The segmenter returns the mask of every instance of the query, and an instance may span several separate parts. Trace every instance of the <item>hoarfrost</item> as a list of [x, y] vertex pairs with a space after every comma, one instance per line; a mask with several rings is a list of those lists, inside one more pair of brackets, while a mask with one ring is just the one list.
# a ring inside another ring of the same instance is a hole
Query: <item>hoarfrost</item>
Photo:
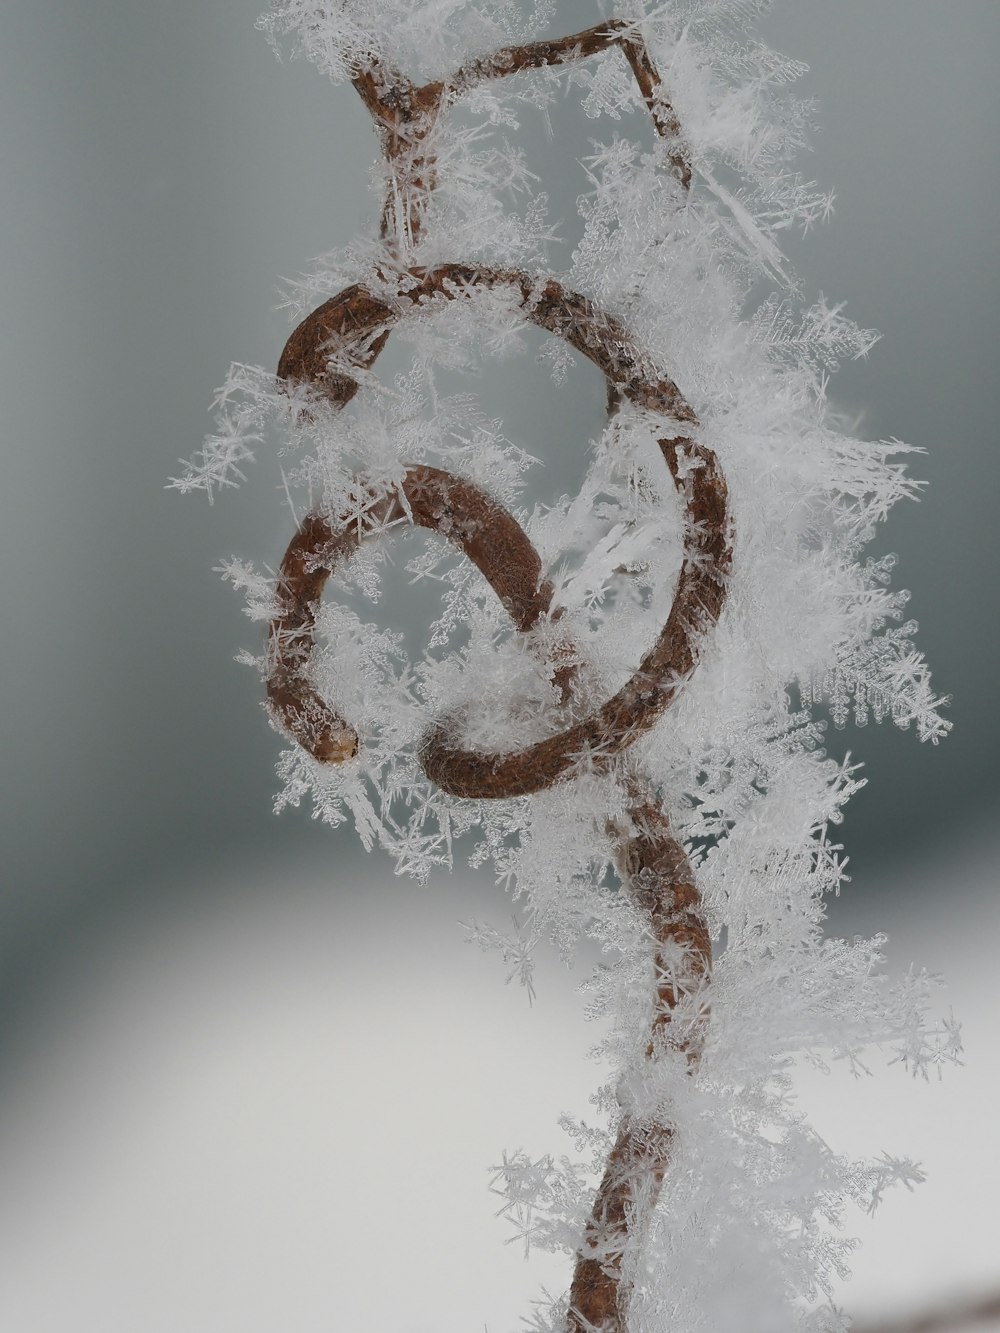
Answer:
[[[297, 458], [288, 480], [333, 520], [382, 490], [400, 494], [405, 466], [428, 463], [469, 478], [512, 510], [538, 549], [554, 589], [553, 614], [520, 636], [484, 578], [437, 539], [404, 563], [414, 582], [439, 581], [444, 597], [421, 660], [409, 661], [401, 637], [363, 618], [380, 593], [383, 554], [410, 517], [382, 524], [336, 580], [354, 591], [352, 607], [322, 606], [313, 683], [361, 735], [357, 756], [334, 768], [295, 748], [281, 755], [279, 808], [307, 801], [327, 824], [353, 820], [363, 841], [421, 880], [464, 853], [474, 866], [490, 864], [523, 918], [512, 936], [478, 923], [470, 930], [532, 994], [531, 947], [549, 937], [569, 960], [582, 938], [599, 940], [608, 961], [587, 984], [589, 1013], [607, 1021], [598, 1056], [614, 1073], [596, 1100], [596, 1124], [569, 1124], [576, 1151], [562, 1159], [506, 1154], [493, 1179], [520, 1242], [574, 1252], [624, 1107], [675, 1130], [663, 1198], [613, 1261], [631, 1276], [630, 1330], [839, 1330], [847, 1324], [828, 1302], [831, 1275], [846, 1272], [852, 1243], [840, 1235], [846, 1201], [874, 1208], [889, 1185], [921, 1179], [913, 1163], [841, 1159], [803, 1123], [790, 1091], [793, 1062], [843, 1062], [863, 1074], [865, 1049], [880, 1044], [919, 1075], [959, 1056], [957, 1029], [931, 1018], [932, 981], [914, 972], [893, 986], [882, 966], [882, 940], [824, 939], [824, 898], [846, 882], [844, 848], [830, 837], [861, 777], [823, 751], [825, 725], [890, 721], [936, 743], [950, 728], [903, 614], [906, 595], [889, 589], [893, 558], [865, 559], [862, 551], [893, 504], [917, 494], [899, 441], [866, 442], [849, 436], [827, 404], [827, 378], [841, 362], [866, 355], [877, 338], [820, 297], [806, 304], [778, 241], [830, 215], [833, 197], [794, 169], [814, 108], [788, 91], [806, 70], [748, 36], [768, 0], [630, 0], [613, 9], [642, 33], [677, 114], [694, 180], [683, 190], [660, 142], [648, 152], [631, 139], [643, 103], [620, 51], [481, 85], [462, 94], [463, 122], [444, 111], [432, 131], [436, 181], [425, 202], [424, 227], [401, 255], [364, 238], [319, 259], [289, 298], [296, 312], [358, 280], [392, 303], [416, 270], [455, 260], [543, 268], [553, 233], [544, 192], [503, 134], [553, 97], [576, 97], [602, 136], [587, 159], [582, 238], [561, 281], [618, 319], [683, 391], [729, 483], [735, 546], [724, 614], [672, 706], [616, 767], [582, 751], [573, 778], [529, 799], [460, 800], [425, 779], [417, 758], [431, 718], [448, 713], [466, 740], [496, 751], [547, 735], [565, 724], [552, 663], [572, 653], [583, 703], [610, 696], [635, 669], [670, 610], [685, 543], [685, 521], [656, 443], [664, 420], [626, 401], [609, 417], [578, 495], [528, 509], [523, 488], [535, 460], [447, 378], [518, 350], [527, 326], [523, 302], [501, 286], [452, 292], [407, 308], [392, 334], [412, 348], [412, 368], [385, 384], [370, 367], [376, 336], [328, 368], [359, 386], [343, 411], [253, 368], [235, 366], [217, 398], [218, 428], [173, 485], [208, 492], [238, 484], [265, 432], [276, 427]], [[653, 971], [646, 923], [619, 887], [609, 827], [625, 816], [633, 767], [648, 773], [692, 861], [718, 952], [711, 980], [674, 1022], [710, 1022], [696, 1079], [677, 1050], [646, 1059]], [[496, 48], [543, 35], [552, 7], [441, 0], [280, 0], [260, 25], [341, 83], [378, 57], [416, 78], [437, 79]], [[235, 558], [222, 567], [256, 619], [273, 614], [273, 582]], [[563, 1329], [565, 1297], [540, 1303], [531, 1328]], [[573, 358], [558, 339], [544, 346], [558, 380]], [[772, 289], [749, 308], [762, 279]]]

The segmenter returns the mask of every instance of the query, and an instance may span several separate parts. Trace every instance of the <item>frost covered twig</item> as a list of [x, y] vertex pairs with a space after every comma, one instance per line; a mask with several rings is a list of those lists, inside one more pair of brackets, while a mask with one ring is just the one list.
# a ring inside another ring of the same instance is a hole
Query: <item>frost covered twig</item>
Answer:
[[567, 37], [503, 48], [486, 57], [480, 57], [462, 68], [445, 83], [448, 95], [459, 95], [484, 80], [589, 57], [618, 45], [628, 61], [658, 133], [668, 142], [668, 160], [675, 175], [686, 190], [691, 184], [691, 164], [682, 142], [680, 121], [663, 92], [659, 75], [643, 40], [634, 25], [625, 20], [612, 19]]
[[[826, 405], [827, 375], [876, 340], [821, 298], [803, 312], [788, 295], [759, 297], [759, 282], [787, 276], [776, 236], [828, 213], [830, 199], [792, 169], [810, 105], [783, 92], [805, 69], [745, 36], [769, 0], [623, 0], [601, 24], [564, 38], [540, 39], [551, 6], [537, 0], [532, 18], [504, 0], [278, 0], [262, 23], [274, 37], [285, 31], [338, 82], [352, 82], [374, 118], [381, 145], [379, 234], [321, 260], [275, 375], [235, 366], [217, 401], [220, 428], [175, 484], [185, 491], [235, 485], [269, 421], [280, 421], [307, 511], [273, 580], [234, 558], [222, 570], [271, 626], [260, 668], [272, 724], [294, 743], [281, 757], [278, 808], [307, 799], [330, 825], [352, 816], [365, 847], [382, 846], [409, 875], [453, 864], [457, 839], [478, 829], [471, 865], [492, 864], [531, 927], [514, 945], [483, 929], [530, 985], [530, 943], [548, 936], [568, 959], [582, 936], [594, 937], [612, 960], [590, 978], [590, 1014], [613, 1020], [599, 1050], [612, 1076], [595, 1097], [600, 1124], [563, 1122], [586, 1161], [504, 1156], [506, 1210], [527, 1242], [572, 1255], [570, 1290], [535, 1320], [539, 1333], [830, 1333], [844, 1318], [826, 1303], [853, 1243], [839, 1234], [847, 1201], [872, 1209], [890, 1186], [922, 1179], [907, 1158], [859, 1162], [836, 1155], [805, 1123], [791, 1096], [790, 1065], [843, 1060], [862, 1073], [864, 1049], [878, 1043], [916, 1073], [958, 1056], [957, 1028], [927, 1021], [931, 979], [914, 969], [893, 986], [882, 969], [882, 937], [848, 943], [823, 936], [823, 898], [848, 878], [834, 830], [861, 778], [823, 750], [825, 709], [835, 725], [888, 718], [935, 742], [949, 729], [903, 613], [907, 594], [887, 589], [893, 559], [859, 557], [892, 504], [918, 490], [899, 460], [907, 446], [847, 438]], [[516, 508], [528, 457], [464, 393], [446, 394], [439, 375], [506, 353], [529, 327], [546, 331], [556, 379], [576, 350], [604, 374], [610, 413], [579, 494], [529, 512]], [[658, 136], [652, 153], [615, 133], [588, 158], [582, 236], [565, 276], [547, 271], [545, 199], [511, 145], [494, 142], [526, 101], [544, 107], [554, 88], [579, 89], [592, 117], [649, 112]], [[377, 600], [388, 544], [422, 528], [428, 545], [404, 566], [415, 581], [436, 580], [444, 596], [422, 660], [409, 661], [398, 633], [363, 622], [346, 596]], [[413, 367], [386, 383], [373, 372], [390, 336], [414, 346]], [[346, 600], [323, 598], [334, 575]]]
[[[366, 537], [403, 519], [441, 533], [477, 565], [522, 634], [551, 612], [552, 584], [543, 579], [541, 559], [515, 519], [478, 489], [445, 470], [409, 466], [395, 491], [381, 490], [358, 479], [336, 524], [318, 513], [306, 519], [285, 555], [278, 583], [279, 613], [270, 626], [268, 693], [275, 723], [322, 763], [340, 763], [357, 755], [358, 735], [317, 693], [310, 680], [316, 608], [326, 579]], [[443, 719], [424, 739], [419, 756], [426, 775], [453, 797], [507, 799], [542, 790], [573, 773], [583, 752], [607, 766], [656, 722], [696, 663], [701, 635], [719, 619], [732, 552], [725, 482], [713, 453], [684, 433], [658, 440], [665, 463], [686, 504], [690, 545], [666, 624], [630, 680], [604, 704], [556, 734], [520, 750], [482, 753], [456, 743], [454, 721]], [[369, 370], [407, 306], [420, 311], [435, 299], [458, 300], [471, 290], [505, 288], [529, 321], [559, 336], [596, 364], [606, 375], [610, 405], [626, 399], [688, 430], [697, 425], [694, 413], [671, 380], [656, 375], [619, 322], [555, 281], [463, 263], [401, 273], [395, 292], [383, 297], [357, 284], [322, 305], [293, 332], [278, 364], [281, 381], [310, 386], [339, 410], [355, 396], [360, 384], [344, 367]], [[621, 43], [660, 134], [676, 139], [680, 127], [668, 103], [658, 100], [659, 79], [643, 43], [625, 23], [615, 22], [560, 40], [510, 47], [464, 66], [451, 80], [417, 89], [371, 55], [352, 80], [382, 131], [383, 148], [394, 170], [380, 228], [391, 252], [402, 255], [421, 233], [423, 200], [434, 186], [434, 163], [425, 143], [441, 104], [487, 78], [576, 59]], [[679, 995], [702, 985], [711, 963], [711, 943], [688, 858], [650, 794], [644, 791], [628, 814], [632, 831], [619, 841], [620, 858], [633, 901], [647, 919], [656, 944], [657, 1000], [647, 1059], [662, 1053]], [[639, 1226], [655, 1203], [665, 1173], [673, 1130], [650, 1116], [625, 1114], [607, 1164], [577, 1260], [570, 1294], [569, 1329], [624, 1329], [630, 1295], [620, 1265], [629, 1231]], [[553, 664], [564, 703], [573, 700], [573, 670]], [[686, 189], [691, 169], [676, 146], [669, 161]], [[701, 1043], [688, 1033], [674, 1044], [696, 1062]], [[396, 206], [400, 191], [410, 202], [402, 215]]]
[[668, 158], [672, 171], [686, 190], [691, 184], [691, 164], [681, 140], [681, 125], [669, 101], [663, 96], [659, 76], [643, 40], [634, 25], [622, 20], [609, 20], [564, 38], [507, 46], [470, 61], [445, 78], [417, 86], [406, 75], [390, 67], [375, 50], [357, 54], [351, 80], [375, 120], [392, 173], [382, 216], [381, 235], [393, 252], [412, 247], [421, 234], [426, 197], [435, 185], [434, 152], [428, 141], [441, 110], [484, 81], [587, 58], [616, 46], [620, 47], [633, 72], [658, 133], [667, 141]]
[[[321, 762], [342, 762], [358, 753], [357, 732], [325, 703], [310, 682], [316, 608], [326, 579], [365, 538], [404, 518], [441, 533], [467, 555], [489, 582], [519, 631], [526, 634], [551, 610], [552, 584], [542, 578], [539, 555], [515, 519], [476, 487], [438, 468], [410, 467], [397, 493], [366, 493], [363, 482], [345, 509], [351, 515], [336, 529], [320, 515], [312, 515], [300, 528], [282, 563], [278, 586], [279, 614], [271, 623], [268, 692], [276, 723]], [[685, 487], [678, 459], [694, 460], [688, 503], [699, 558], [685, 563], [667, 626], [631, 682], [594, 715], [518, 753], [484, 754], [454, 746], [448, 725], [440, 725], [425, 739], [420, 758], [427, 775], [453, 796], [507, 798], [537, 791], [570, 774], [581, 747], [590, 744], [607, 764], [654, 722], [696, 660], [699, 638], [721, 612], [730, 555], [725, 486], [707, 453], [683, 439], [661, 442], [673, 475]], [[621, 865], [632, 900], [647, 921], [655, 943], [656, 1003], [646, 1055], [651, 1061], [670, 1047], [697, 1061], [701, 1036], [689, 1030], [676, 1037], [670, 1026], [680, 999], [701, 989], [712, 961], [710, 938], [688, 857], [643, 784], [633, 781], [634, 802], [623, 833], [617, 837]], [[577, 1261], [570, 1296], [570, 1329], [623, 1328], [628, 1296], [619, 1268], [628, 1232], [654, 1206], [666, 1168], [673, 1129], [647, 1115], [625, 1114], [607, 1164]], [[554, 663], [554, 678], [565, 701], [572, 700], [573, 667]], [[308, 361], [299, 331], [294, 337], [299, 365]], [[338, 399], [351, 396], [345, 384], [339, 382]]]
[[[453, 796], [504, 798], [540, 790], [568, 772], [585, 746], [611, 760], [655, 723], [695, 664], [698, 636], [720, 616], [731, 553], [725, 484], [713, 454], [687, 436], [670, 436], [658, 440], [665, 463], [687, 505], [689, 544], [670, 615], [652, 649], [643, 657], [630, 681], [592, 715], [520, 753], [480, 755], [454, 748], [445, 726], [430, 733], [422, 758], [428, 775]], [[449, 474], [418, 467], [404, 474], [399, 495], [366, 497], [358, 521], [344, 523], [336, 531], [314, 516], [300, 532], [283, 563], [280, 588], [289, 610], [273, 623], [270, 695], [279, 723], [319, 759], [332, 758], [345, 724], [338, 718], [312, 734], [300, 719], [313, 718], [320, 703], [307, 679], [312, 627], [309, 609], [317, 600], [326, 576], [369, 532], [408, 514], [416, 524], [438, 530], [464, 551], [489, 580], [508, 609], [517, 604], [516, 589], [525, 600], [513, 618], [522, 632], [533, 626], [552, 594], [539, 586], [541, 563], [524, 534], [514, 537], [516, 522]], [[639, 355], [618, 323], [551, 279], [542, 286], [525, 274], [512, 274], [455, 264], [425, 274], [398, 295], [397, 302], [419, 306], [435, 294], [452, 301], [468, 288], [502, 286], [512, 289], [529, 320], [562, 336], [601, 367], [615, 392], [690, 428], [695, 416], [670, 380], [647, 378]], [[353, 287], [319, 308], [291, 336], [279, 364], [279, 377], [309, 382], [339, 407], [357, 393], [357, 383], [344, 373], [325, 374], [328, 358], [342, 367], [359, 341], [366, 349], [355, 358], [367, 368], [380, 351], [399, 314], [362, 287]], [[347, 513], [359, 508], [357, 493], [344, 504]]]

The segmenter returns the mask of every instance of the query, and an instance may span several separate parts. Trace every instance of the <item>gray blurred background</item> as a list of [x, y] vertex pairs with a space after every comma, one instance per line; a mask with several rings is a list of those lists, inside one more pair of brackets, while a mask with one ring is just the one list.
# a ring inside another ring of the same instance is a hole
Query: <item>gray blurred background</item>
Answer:
[[[250, 896], [278, 916], [300, 869], [332, 906], [331, 930], [348, 933], [361, 911], [419, 897], [454, 921], [453, 889], [392, 884], [390, 862], [376, 854], [365, 862], [350, 831], [331, 833], [301, 812], [271, 815], [277, 741], [264, 721], [256, 677], [232, 659], [259, 636], [212, 567], [231, 553], [275, 565], [292, 531], [275, 459], [263, 455], [243, 490], [224, 494], [214, 507], [163, 489], [211, 425], [207, 408], [232, 359], [273, 367], [289, 327], [276, 302], [280, 277], [301, 273], [314, 255], [374, 226], [378, 203], [366, 187], [376, 143], [359, 99], [302, 62], [278, 64], [254, 26], [259, 0], [176, 0], [168, 6], [113, 0], [5, 0], [0, 55], [4, 430], [2, 488], [3, 857], [0, 878], [0, 1114], [31, 1062], [53, 1042], [111, 956], [218, 905], [239, 914], [238, 865], [256, 867]], [[789, 246], [810, 301], [821, 291], [883, 337], [868, 361], [842, 370], [832, 392], [871, 438], [895, 436], [930, 450], [911, 469], [931, 483], [925, 498], [894, 513], [875, 552], [894, 550], [939, 690], [952, 694], [954, 734], [936, 750], [888, 727], [835, 734], [831, 748], [851, 749], [871, 780], [849, 809], [844, 835], [855, 877], [831, 915], [838, 931], [905, 922], [914, 910], [953, 909], [965, 886], [987, 883], [962, 871], [966, 849], [988, 837], [996, 820], [1000, 731], [994, 693], [998, 564], [993, 527], [999, 476], [995, 398], [1000, 8], [990, 0], [777, 0], [763, 36], [813, 68], [801, 88], [820, 99], [820, 130], [802, 170], [838, 191], [833, 222]], [[598, 428], [602, 387], [585, 367], [560, 390], [527, 361], [483, 389], [507, 410], [507, 433], [550, 463], [539, 494], [571, 488], [582, 469], [577, 440]], [[571, 214], [593, 125], [570, 105], [557, 111], [553, 143], [527, 115], [521, 137], [560, 214]], [[587, 26], [599, 16], [588, 0], [566, 0], [562, 30]], [[469, 914], [507, 915], [501, 896], [480, 882]], [[946, 880], [915, 873], [928, 863], [948, 868]]]

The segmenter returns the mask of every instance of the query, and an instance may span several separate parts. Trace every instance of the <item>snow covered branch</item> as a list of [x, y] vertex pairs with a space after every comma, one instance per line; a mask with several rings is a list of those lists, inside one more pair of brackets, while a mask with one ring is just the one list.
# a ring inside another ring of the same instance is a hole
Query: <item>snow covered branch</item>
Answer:
[[[458, 840], [478, 829], [470, 863], [489, 864], [524, 907], [528, 942], [480, 929], [530, 987], [530, 942], [549, 936], [569, 959], [582, 937], [598, 939], [612, 962], [591, 978], [591, 1011], [609, 1020], [600, 1054], [614, 1073], [597, 1097], [599, 1124], [566, 1123], [577, 1158], [506, 1156], [497, 1176], [511, 1218], [528, 1242], [572, 1255], [569, 1291], [536, 1316], [536, 1333], [834, 1332], [847, 1326], [827, 1298], [852, 1246], [840, 1233], [845, 1206], [875, 1207], [888, 1187], [921, 1178], [914, 1162], [838, 1157], [796, 1111], [788, 1072], [796, 1061], [844, 1060], [861, 1073], [865, 1048], [882, 1044], [916, 1074], [958, 1057], [958, 1029], [929, 1017], [932, 982], [915, 970], [894, 986], [883, 969], [882, 940], [825, 939], [822, 901], [846, 879], [842, 844], [831, 840], [845, 802], [862, 784], [855, 765], [825, 753], [825, 726], [888, 718], [935, 742], [949, 730], [903, 610], [907, 595], [888, 590], [893, 559], [861, 556], [892, 503], [915, 494], [898, 444], [846, 437], [826, 401], [828, 377], [841, 360], [866, 355], [876, 339], [820, 297], [805, 308], [776, 238], [829, 214], [831, 197], [794, 170], [812, 109], [787, 91], [805, 70], [747, 35], [768, 0], [624, 0], [604, 22], [566, 37], [543, 36], [552, 8], [471, 0], [278, 0], [261, 24], [361, 94], [382, 147], [380, 232], [321, 260], [301, 286], [302, 314], [273, 375], [238, 365], [218, 396], [219, 429], [174, 485], [208, 492], [236, 483], [272, 424], [299, 455], [289, 481], [308, 493], [307, 510], [273, 580], [232, 559], [223, 568], [270, 628], [259, 666], [273, 726], [293, 743], [281, 758], [279, 808], [308, 799], [327, 823], [353, 818], [360, 837], [420, 879], [454, 860]], [[517, 350], [527, 330], [545, 332], [556, 378], [575, 352], [604, 375], [610, 412], [579, 495], [529, 510], [520, 502], [529, 456], [444, 377]], [[502, 131], [568, 92], [614, 130], [588, 160], [582, 236], [567, 273], [551, 272], [546, 199]], [[404, 543], [420, 528], [427, 544], [405, 564], [414, 580], [438, 579], [445, 595], [423, 659], [411, 662], [397, 633], [366, 622], [357, 609], [378, 600], [388, 538]], [[413, 368], [384, 385], [374, 371], [390, 336], [413, 346]], [[654, 151], [617, 132], [635, 112], [652, 118]]]

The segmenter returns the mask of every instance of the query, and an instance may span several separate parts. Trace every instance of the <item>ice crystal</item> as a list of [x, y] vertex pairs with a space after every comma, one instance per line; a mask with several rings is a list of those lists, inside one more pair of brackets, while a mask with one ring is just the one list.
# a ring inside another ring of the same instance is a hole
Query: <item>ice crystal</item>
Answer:
[[[664, 1195], [610, 1261], [630, 1277], [630, 1330], [834, 1331], [847, 1325], [828, 1300], [832, 1275], [846, 1273], [852, 1242], [840, 1235], [846, 1202], [873, 1209], [891, 1183], [916, 1183], [920, 1169], [889, 1156], [868, 1164], [838, 1157], [801, 1119], [788, 1075], [796, 1061], [843, 1061], [858, 1074], [873, 1043], [920, 1075], [959, 1055], [956, 1027], [930, 1018], [932, 980], [914, 971], [894, 986], [883, 967], [881, 937], [850, 942], [823, 937], [824, 900], [847, 880], [842, 844], [831, 840], [845, 802], [863, 784], [856, 767], [824, 752], [825, 728], [890, 720], [936, 743], [949, 729], [903, 610], [907, 596], [887, 587], [895, 558], [866, 559], [862, 552], [893, 504], [916, 493], [902, 443], [853, 439], [827, 404], [827, 378], [842, 362], [867, 355], [876, 338], [822, 298], [803, 299], [778, 240], [829, 215], [833, 197], [794, 168], [814, 110], [790, 91], [806, 67], [765, 48], [750, 33], [769, 0], [623, 0], [610, 8], [643, 36], [680, 124], [693, 186], [683, 189], [663, 141], [643, 147], [643, 102], [621, 51], [477, 85], [446, 107], [430, 132], [436, 173], [418, 236], [399, 228], [402, 250], [361, 239], [320, 258], [289, 299], [296, 314], [356, 281], [397, 308], [415, 270], [456, 260], [543, 269], [552, 232], [545, 194], [504, 134], [556, 97], [576, 97], [602, 137], [587, 160], [581, 238], [561, 281], [617, 318], [684, 393], [729, 482], [735, 547], [724, 612], [672, 706], [617, 766], [590, 745], [578, 753], [572, 777], [531, 798], [455, 800], [426, 780], [417, 758], [431, 718], [447, 715], [467, 743], [499, 752], [564, 726], [553, 662], [575, 661], [580, 709], [606, 698], [627, 680], [669, 612], [687, 536], [684, 516], [657, 444], [664, 418], [626, 401], [609, 417], [578, 495], [532, 506], [524, 491], [533, 461], [453, 378], [523, 349], [529, 325], [524, 301], [503, 287], [468, 286], [407, 306], [392, 335], [412, 350], [412, 366], [387, 383], [367, 367], [376, 342], [355, 343], [327, 368], [359, 384], [344, 410], [252, 367], [234, 366], [217, 399], [218, 428], [173, 485], [208, 492], [236, 484], [269, 428], [281, 430], [295, 461], [287, 478], [314, 512], [372, 529], [318, 612], [313, 684], [359, 732], [358, 756], [334, 767], [294, 748], [281, 755], [279, 808], [307, 801], [325, 823], [354, 822], [362, 841], [420, 880], [463, 853], [473, 865], [491, 865], [522, 917], [512, 935], [475, 923], [469, 933], [533, 993], [532, 945], [547, 937], [570, 959], [582, 938], [598, 940], [608, 961], [586, 984], [589, 1012], [607, 1021], [599, 1056], [613, 1071], [592, 1124], [568, 1123], [576, 1153], [559, 1160], [507, 1154], [493, 1179], [520, 1242], [574, 1252], [622, 1114], [644, 1116], [675, 1131]], [[412, 526], [407, 516], [378, 520], [371, 497], [401, 491], [406, 466], [444, 466], [484, 488], [514, 512], [539, 552], [554, 589], [553, 614], [520, 635], [482, 575], [438, 537], [399, 558], [414, 585], [439, 584], [442, 600], [422, 657], [411, 661], [402, 635], [370, 622], [390, 550]], [[341, 83], [378, 58], [418, 79], [437, 79], [494, 49], [545, 34], [552, 7], [451, 0], [277, 0], [260, 26]], [[648, 926], [619, 883], [610, 829], [627, 816], [630, 764], [648, 773], [691, 857], [717, 949], [711, 982], [687, 992], [672, 1021], [708, 1029], [696, 1079], [678, 1047], [646, 1058], [653, 986]], [[274, 615], [274, 581], [235, 558], [221, 568], [258, 619]], [[563, 1330], [565, 1297], [538, 1305], [532, 1329]], [[542, 346], [558, 380], [574, 358], [558, 338]]]

